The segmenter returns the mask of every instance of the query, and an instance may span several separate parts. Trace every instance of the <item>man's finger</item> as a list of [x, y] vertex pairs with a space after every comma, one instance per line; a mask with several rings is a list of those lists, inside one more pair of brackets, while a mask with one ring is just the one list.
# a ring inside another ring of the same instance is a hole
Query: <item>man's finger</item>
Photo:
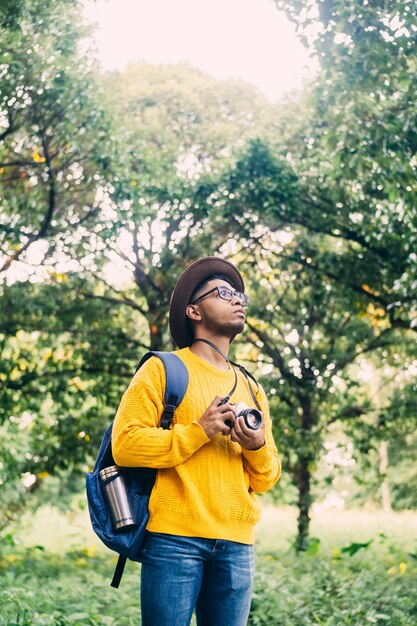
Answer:
[[234, 421], [233, 428], [234, 433], [238, 435], [242, 434], [241, 433], [240, 423], [241, 419], [238, 417], [236, 417]]

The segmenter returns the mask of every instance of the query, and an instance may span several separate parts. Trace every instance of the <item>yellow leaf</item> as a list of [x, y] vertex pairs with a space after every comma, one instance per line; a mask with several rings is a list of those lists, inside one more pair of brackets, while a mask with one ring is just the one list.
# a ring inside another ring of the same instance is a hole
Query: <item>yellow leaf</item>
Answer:
[[33, 155], [33, 159], [35, 162], [42, 163], [43, 163], [47, 160], [37, 152], [34, 152]]
[[90, 545], [86, 553], [87, 556], [91, 558], [95, 556], [97, 549], [98, 548], [94, 545]]
[[372, 290], [367, 284], [362, 284], [362, 289], [367, 292], [374, 295], [378, 296], [380, 292]]
[[68, 278], [67, 274], [59, 273], [54, 273], [53, 276], [56, 281], [57, 282], [62, 284], [68, 281]]
[[47, 348], [45, 352], [43, 357], [45, 362], [46, 361], [49, 360], [52, 356], [53, 354], [53, 350], [51, 348]]
[[14, 555], [7, 555], [5, 558], [6, 561], [10, 563], [13, 563], [17, 561], [17, 557]]
[[77, 389], [81, 391], [82, 391], [88, 388], [88, 384], [86, 381], [82, 381], [80, 378], [76, 377], [74, 378], [69, 380], [68, 383], [72, 385]]

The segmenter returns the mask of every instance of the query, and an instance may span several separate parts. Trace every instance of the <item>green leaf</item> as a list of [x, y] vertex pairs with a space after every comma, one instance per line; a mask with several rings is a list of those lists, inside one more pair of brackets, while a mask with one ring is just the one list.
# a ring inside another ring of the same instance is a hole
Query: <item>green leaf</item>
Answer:
[[374, 540], [371, 540], [365, 543], [355, 543], [357, 542], [352, 543], [348, 546], [341, 548], [341, 553], [347, 554], [350, 556], [352, 556], [362, 549], [367, 550]]

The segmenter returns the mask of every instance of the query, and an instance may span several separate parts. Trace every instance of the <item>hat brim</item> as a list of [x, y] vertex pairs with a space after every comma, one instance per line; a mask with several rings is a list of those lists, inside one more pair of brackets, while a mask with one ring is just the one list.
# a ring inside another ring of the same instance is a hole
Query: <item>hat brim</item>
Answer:
[[191, 324], [187, 323], [186, 308], [189, 303], [191, 296], [198, 285], [212, 274], [222, 274], [228, 279], [233, 287], [238, 290], [244, 292], [244, 281], [238, 269], [230, 262], [224, 259], [217, 257], [205, 257], [193, 263], [186, 268], [179, 278], [172, 294], [170, 304], [169, 321], [170, 331], [175, 344], [180, 348], [189, 347], [193, 342], [194, 338]]

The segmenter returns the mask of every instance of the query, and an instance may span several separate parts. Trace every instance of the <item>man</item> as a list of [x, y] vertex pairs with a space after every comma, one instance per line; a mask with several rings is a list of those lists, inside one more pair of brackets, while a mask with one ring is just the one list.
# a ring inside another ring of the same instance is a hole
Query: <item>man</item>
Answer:
[[[165, 373], [161, 359], [151, 358], [139, 370], [123, 397], [113, 428], [113, 457], [120, 466], [144, 466], [158, 468], [157, 479], [151, 495], [141, 574], [141, 596], [142, 626], [188, 626], [195, 607], [198, 626], [245, 626], [249, 614], [254, 570], [253, 559], [254, 526], [259, 520], [260, 511], [253, 492], [264, 492], [274, 485], [280, 474], [280, 460], [273, 440], [267, 402], [263, 389], [231, 364], [227, 357], [231, 341], [244, 329], [247, 303], [242, 276], [234, 265], [222, 258], [208, 257], [191, 264], [181, 275], [173, 292], [170, 305], [170, 331], [179, 349], [176, 354], [185, 364], [189, 373], [189, 384], [183, 400], [177, 409], [170, 430], [159, 428], [165, 388]], [[237, 402], [262, 409], [262, 425], [255, 431], [234, 413]]]

